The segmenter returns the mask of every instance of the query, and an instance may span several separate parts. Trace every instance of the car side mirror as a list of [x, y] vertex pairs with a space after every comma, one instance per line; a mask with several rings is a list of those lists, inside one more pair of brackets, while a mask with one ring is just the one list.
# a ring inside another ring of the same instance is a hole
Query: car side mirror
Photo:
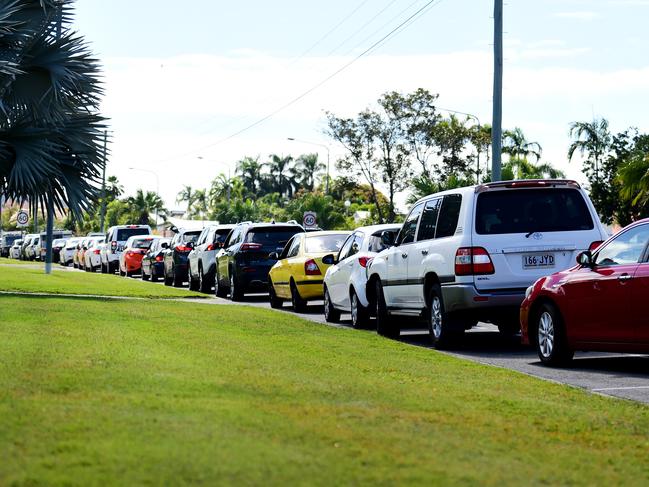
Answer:
[[173, 233], [177, 233], [179, 232], [179, 228], [178, 230], [177, 226], [174, 225], [170, 227], [170, 231], [172, 231]]
[[194, 249], [195, 247], [195, 246], [194, 242], [187, 242], [186, 245], [188, 247], [191, 249]]
[[277, 252], [271, 252], [269, 255], [269, 257], [270, 259], [279, 260], [279, 256]]
[[594, 266], [593, 257], [590, 251], [586, 250], [578, 254], [576, 259], [578, 264], [585, 267], [592, 267]]
[[169, 244], [166, 242], [162, 242], [160, 245], [162, 249], [167, 249], [169, 248]]
[[323, 259], [322, 260], [323, 264], [330, 265], [336, 264], [336, 259], [334, 255], [332, 254], [328, 254], [321, 258]]
[[384, 246], [389, 247], [395, 246], [395, 237], [393, 232], [385, 231], [384, 230], [381, 234], [381, 242], [382, 242]]

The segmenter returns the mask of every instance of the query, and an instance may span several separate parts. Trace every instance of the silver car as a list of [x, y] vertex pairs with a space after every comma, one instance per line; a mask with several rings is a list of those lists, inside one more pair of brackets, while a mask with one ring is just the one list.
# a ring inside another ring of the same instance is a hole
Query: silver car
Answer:
[[188, 258], [189, 264], [188, 277], [190, 289], [199, 291], [205, 293], [209, 293], [214, 285], [215, 273], [215, 256], [223, 244], [228, 234], [236, 225], [210, 225], [204, 228], [195, 244], [194, 249], [189, 253]]

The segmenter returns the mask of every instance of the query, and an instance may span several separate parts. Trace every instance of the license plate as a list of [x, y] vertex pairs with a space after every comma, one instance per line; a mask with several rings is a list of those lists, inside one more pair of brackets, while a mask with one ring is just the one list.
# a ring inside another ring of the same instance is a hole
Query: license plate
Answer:
[[549, 268], [554, 267], [555, 263], [555, 259], [554, 254], [530, 254], [522, 256], [523, 262], [523, 268]]

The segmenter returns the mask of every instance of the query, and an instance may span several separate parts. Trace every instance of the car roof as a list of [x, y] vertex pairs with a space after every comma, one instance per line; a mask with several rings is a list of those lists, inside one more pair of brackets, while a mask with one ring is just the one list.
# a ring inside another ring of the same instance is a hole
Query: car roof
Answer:
[[334, 235], [348, 235], [352, 233], [352, 231], [346, 230], [332, 230], [330, 231], [321, 231], [305, 232], [305, 238], [309, 238], [321, 236]]
[[378, 231], [383, 231], [391, 229], [399, 229], [402, 227], [402, 223], [391, 223], [389, 224], [384, 224], [370, 225], [356, 228], [354, 231], [360, 231], [371, 235]]

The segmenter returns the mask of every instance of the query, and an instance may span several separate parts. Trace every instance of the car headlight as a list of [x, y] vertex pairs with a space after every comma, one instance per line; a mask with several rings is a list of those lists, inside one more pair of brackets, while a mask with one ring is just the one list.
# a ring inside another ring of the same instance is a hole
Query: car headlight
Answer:
[[525, 298], [528, 298], [530, 294], [531, 294], [534, 287], [534, 285], [530, 285], [532, 286], [527, 287], [525, 293]]

